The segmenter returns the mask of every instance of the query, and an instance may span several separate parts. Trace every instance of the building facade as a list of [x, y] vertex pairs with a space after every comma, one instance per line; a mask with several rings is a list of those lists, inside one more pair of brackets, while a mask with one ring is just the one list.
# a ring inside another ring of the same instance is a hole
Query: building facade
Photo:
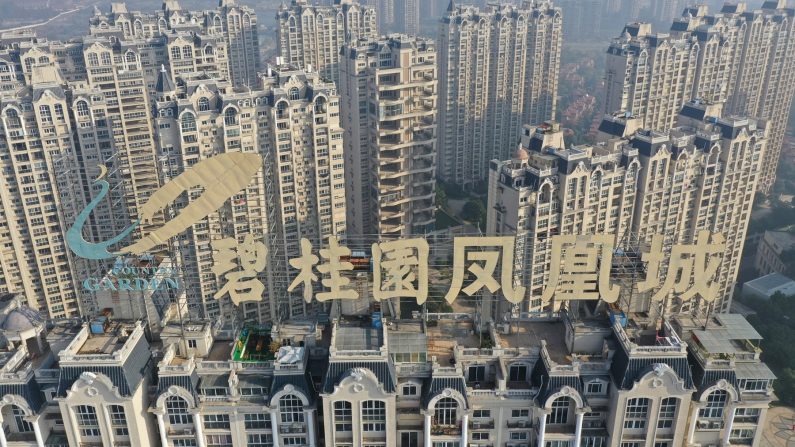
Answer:
[[[148, 79], [153, 83], [157, 77], [160, 65], [168, 60], [176, 66], [172, 68], [172, 77], [194, 66], [197, 71], [217, 72], [236, 86], [256, 87], [258, 81], [257, 74], [261, 69], [256, 14], [252, 8], [240, 5], [234, 0], [221, 0], [216, 10], [192, 11], [183, 10], [176, 0], [164, 0], [162, 10], [151, 13], [128, 11], [125, 3], [113, 3], [110, 13], [103, 13], [96, 8], [89, 22], [89, 34], [103, 36], [114, 36], [120, 41], [132, 41], [145, 44], [147, 56], [142, 62], [145, 66]], [[180, 44], [181, 52], [172, 50], [174, 39], [184, 39]], [[189, 52], [183, 48], [188, 45], [192, 46]]]
[[[667, 305], [679, 312], [728, 311], [736, 280], [754, 193], [766, 144], [766, 130], [753, 120], [735, 117], [721, 118], [720, 105], [690, 101], [681, 111], [678, 127], [665, 132], [637, 130], [637, 120], [621, 116], [606, 118], [601, 125], [605, 141], [594, 146], [565, 147], [559, 126], [554, 122], [535, 128], [527, 126], [519, 149], [511, 161], [492, 162], [489, 190], [488, 234], [517, 234], [517, 270], [527, 285], [528, 310], [537, 310], [550, 305], [539, 298], [549, 279], [552, 235], [610, 235], [614, 246], [649, 244], [654, 235], [662, 235], [664, 246], [694, 243], [701, 229], [721, 234], [725, 242], [725, 251], [715, 280], [718, 286], [714, 303], [671, 300]], [[636, 305], [645, 300], [633, 299]]]
[[759, 360], [759, 335], [741, 315], [714, 315], [708, 327], [685, 316], [659, 320], [642, 313], [626, 313], [626, 320], [611, 320], [605, 312], [586, 305], [573, 314], [566, 311], [516, 320], [484, 321], [472, 315], [455, 319], [372, 320], [368, 317], [341, 317], [324, 326], [308, 320], [286, 321], [272, 327], [247, 326], [237, 331], [224, 330], [215, 321], [165, 319], [161, 330], [149, 334], [139, 321], [114, 319], [112, 307], [103, 318], [83, 324], [65, 321], [49, 326], [16, 298], [1, 297], [0, 331], [6, 338], [0, 369], [0, 418], [6, 428], [0, 435], [0, 443], [17, 446], [76, 445], [247, 446], [385, 445], [389, 446], [510, 445], [626, 447], [722, 445], [761, 445], [761, 431], [772, 396], [773, 373]]
[[524, 124], [538, 124], [554, 119], [557, 101], [558, 81], [563, 34], [562, 12], [549, 2], [525, 3], [521, 6], [507, 5], [490, 5], [484, 10], [471, 6], [455, 6], [453, 1], [442, 19], [438, 41], [439, 55], [439, 176], [446, 181], [469, 187], [488, 177], [488, 162], [492, 159], [507, 159], [519, 138]]
[[433, 227], [434, 220], [436, 153], [437, 85], [436, 50], [432, 40], [395, 34], [377, 39], [361, 40], [343, 46], [340, 87], [342, 126], [344, 130], [348, 224], [349, 235], [356, 238], [395, 237], [422, 234]]
[[766, 275], [774, 272], [779, 273], [786, 274], [789, 266], [787, 257], [795, 250], [795, 236], [786, 231], [766, 231], [760, 241], [756, 252], [754, 265], [758, 275]]
[[606, 73], [606, 93], [604, 113], [627, 112], [642, 119], [644, 127], [660, 131], [672, 126], [682, 105], [692, 99], [727, 103], [725, 112], [768, 121], [769, 143], [764, 157], [759, 189], [767, 193], [773, 185], [795, 86], [792, 78], [795, 61], [795, 41], [793, 37], [795, 10], [787, 7], [785, 1], [765, 1], [760, 9], [751, 10], [746, 3], [726, 4], [719, 12], [710, 14], [706, 5], [687, 7], [680, 18], [674, 20], [670, 33], [652, 33], [648, 23], [634, 23], [626, 26], [622, 36], [614, 40], [608, 50]]
[[289, 6], [284, 4], [280, 6], [276, 16], [278, 23], [278, 53], [284, 62], [309, 71], [316, 70], [324, 77], [338, 84], [340, 72], [340, 50], [344, 43], [364, 38], [374, 38], [378, 37], [377, 13], [375, 8], [347, 0], [327, 6], [311, 5], [305, 0], [292, 0]]

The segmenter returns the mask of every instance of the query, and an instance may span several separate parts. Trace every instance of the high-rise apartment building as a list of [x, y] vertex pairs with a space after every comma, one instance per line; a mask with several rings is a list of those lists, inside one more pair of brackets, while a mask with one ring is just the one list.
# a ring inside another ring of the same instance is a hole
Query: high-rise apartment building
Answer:
[[[286, 289], [294, 270], [287, 266], [287, 260], [301, 256], [299, 246], [301, 237], [310, 240], [314, 247], [326, 246], [329, 236], [335, 235], [343, 239], [347, 232], [345, 163], [343, 139], [343, 130], [340, 126], [340, 101], [335, 84], [324, 79], [316, 72], [306, 72], [289, 65], [270, 67], [262, 78], [262, 91], [257, 93], [273, 99], [266, 109], [268, 129], [264, 155], [267, 177], [270, 249], [272, 258], [273, 293], [287, 296]], [[282, 318], [303, 316], [308, 313], [307, 304], [297, 291], [288, 296], [279, 312]]]
[[[257, 106], [252, 95], [245, 93], [235, 94], [228, 82], [218, 80], [182, 78], [178, 87], [164, 69], [157, 83], [155, 109], [158, 147], [162, 155], [163, 179], [168, 182], [203, 159], [229, 152], [260, 153], [262, 140], [258, 124]], [[190, 227], [184, 236], [171, 241], [169, 248], [176, 256], [175, 262], [186, 278], [186, 298], [192, 315], [214, 318], [228, 315], [229, 309], [223, 307], [227, 300], [217, 300], [214, 296], [223, 284], [224, 279], [213, 274], [213, 242], [225, 238], [232, 238], [241, 243], [249, 233], [259, 240], [265, 239], [267, 232], [267, 212], [265, 204], [265, 175], [260, 171], [246, 188], [224, 204], [221, 208]], [[272, 314], [269, 304], [270, 296], [265, 296], [262, 301], [243, 305], [243, 317], [270, 319]], [[186, 196], [178, 198], [169, 214], [174, 215], [201, 195], [197, 189]], [[266, 274], [261, 274], [257, 279], [267, 283]]]
[[763, 161], [759, 189], [767, 193], [773, 185], [795, 86], [795, 10], [786, 7], [785, 1], [765, 1], [760, 9], [750, 10], [745, 3], [727, 4], [717, 13], [709, 14], [707, 6], [686, 7], [682, 17], [674, 20], [670, 33], [652, 33], [650, 24], [634, 23], [626, 26], [622, 35], [610, 45], [607, 59], [605, 113], [628, 112], [642, 119], [645, 127], [656, 130], [664, 130], [674, 124], [678, 112], [684, 102], [693, 99], [726, 102], [726, 112], [768, 121], [769, 142]]
[[[268, 248], [268, 268], [259, 279], [269, 286], [261, 303], [244, 303], [242, 315], [245, 320], [272, 321], [308, 313], [302, 296], [287, 295], [289, 267], [286, 260], [300, 255], [299, 242], [301, 238], [308, 238], [316, 247], [330, 235], [344, 235], [346, 230], [344, 162], [342, 138], [342, 130], [339, 126], [339, 101], [334, 84], [321, 79], [317, 73], [308, 73], [285, 65], [269, 69], [262, 79], [261, 88], [240, 92], [224, 81], [208, 79], [200, 75], [182, 77], [176, 84], [164, 69], [157, 84], [156, 121], [158, 143], [165, 160], [165, 180], [175, 177], [200, 160], [227, 152], [252, 152], [262, 155], [263, 166], [252, 183], [226, 203], [224, 207], [191, 227], [185, 236], [175, 241], [171, 251], [178, 253], [189, 284], [187, 299], [199, 315], [214, 317], [227, 314], [213, 295], [221, 288], [223, 279], [213, 274], [212, 243], [223, 238], [234, 238], [242, 242], [248, 233], [265, 242]], [[188, 205], [195, 196], [177, 201], [174, 212]]]
[[453, 2], [442, 20], [439, 41], [439, 176], [446, 181], [462, 185], [471, 185], [487, 178], [489, 159], [506, 159], [520, 137], [523, 124], [530, 123], [538, 124], [554, 118], [557, 100], [558, 80], [563, 33], [561, 10], [549, 2], [533, 3], [525, 2], [522, 6], [506, 5], [490, 5], [484, 10], [469, 6], [455, 6]]
[[374, 38], [378, 36], [377, 9], [371, 6], [366, 6], [350, 0], [345, 0], [330, 6], [311, 5], [305, 0], [292, 0], [290, 5], [281, 4], [277, 13], [278, 29], [278, 53], [284, 62], [308, 70], [317, 70], [326, 78], [335, 82], [339, 82], [340, 62], [340, 49], [345, 42], [355, 41], [361, 38]]
[[0, 83], [0, 99], [3, 121], [0, 143], [2, 149], [2, 186], [3, 215], [0, 233], [2, 256], [0, 263], [0, 291], [23, 294], [31, 305], [55, 318], [90, 314], [93, 310], [93, 299], [79, 286], [81, 279], [107, 269], [106, 263], [73, 257], [65, 243], [65, 234], [81, 210], [100, 193], [100, 187], [91, 183], [101, 174], [100, 164], [108, 168], [104, 178], [113, 186], [99, 202], [83, 227], [83, 237], [90, 241], [108, 240], [129, 224], [124, 200], [124, 191], [120, 189], [121, 176], [107, 101], [101, 91], [83, 82], [68, 83], [60, 76], [56, 57], [44, 48], [29, 45], [29, 38], [16, 45], [3, 40], [0, 55], [5, 75]]
[[[526, 126], [520, 147], [512, 160], [503, 162], [492, 161], [489, 186], [488, 229], [489, 234], [517, 234], [517, 266], [527, 287], [529, 310], [535, 310], [550, 306], [539, 299], [549, 279], [552, 235], [608, 234], [616, 247], [648, 245], [653, 235], [663, 235], [665, 246], [694, 243], [700, 229], [722, 234], [725, 241], [725, 251], [714, 280], [718, 286], [715, 303], [710, 305], [693, 300], [681, 302], [674, 296], [665, 305], [668, 311], [697, 313], [728, 311], [738, 270], [746, 230], [767, 138], [765, 129], [752, 120], [730, 116], [721, 118], [720, 105], [690, 102], [682, 110], [678, 126], [663, 133], [638, 129], [639, 120], [620, 116], [607, 118], [600, 127], [610, 138], [594, 146], [565, 147], [558, 124], [550, 123], [537, 128]], [[632, 298], [637, 311], [659, 310], [645, 300]]]
[[[257, 84], [257, 73], [260, 69], [260, 60], [256, 13], [250, 7], [238, 5], [235, 0], [220, 0], [217, 8], [213, 10], [195, 11], [184, 11], [176, 0], [165, 0], [161, 11], [150, 13], [130, 12], [124, 3], [114, 3], [109, 13], [105, 14], [96, 9], [90, 20], [89, 30], [92, 35], [113, 36], [118, 40], [136, 42], [139, 46], [148, 79], [153, 87], [161, 64], [172, 65], [172, 77], [191, 69], [197, 71], [206, 71], [213, 76], [217, 73], [228, 79], [236, 86], [246, 85], [254, 88]], [[174, 50], [175, 40], [182, 38], [177, 44], [181, 51]], [[190, 51], [184, 48], [191, 45]]]
[[434, 194], [436, 159], [437, 74], [435, 47], [432, 40], [396, 34], [376, 39], [360, 40], [343, 46], [340, 86], [342, 125], [344, 132], [347, 195], [348, 231], [353, 237], [398, 237], [423, 233], [432, 228], [434, 220]]

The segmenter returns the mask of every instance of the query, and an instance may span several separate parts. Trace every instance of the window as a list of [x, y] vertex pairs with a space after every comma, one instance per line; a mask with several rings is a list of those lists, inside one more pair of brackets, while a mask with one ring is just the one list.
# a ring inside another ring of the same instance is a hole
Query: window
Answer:
[[293, 87], [293, 88], [290, 89], [289, 94], [290, 100], [299, 100], [300, 98], [300, 92], [298, 88]]
[[438, 425], [455, 425], [457, 421], [457, 412], [458, 404], [456, 400], [450, 397], [441, 399], [435, 404], [434, 415], [435, 423]]
[[510, 439], [513, 440], [526, 440], [527, 438], [528, 433], [523, 431], [524, 432], [510, 432]]
[[235, 109], [233, 108], [228, 108], [224, 113], [224, 119], [225, 125], [236, 125], [237, 123], [237, 113]]
[[591, 381], [586, 384], [585, 395], [601, 395], [605, 394], [606, 384], [600, 381]]
[[363, 431], [367, 432], [378, 431], [386, 431], [386, 407], [385, 402], [381, 401], [370, 400], [362, 402], [362, 415]]
[[183, 58], [188, 59], [192, 58], [193, 56], [193, 54], [192, 47], [186, 45], [186, 46], [183, 47], [182, 52]]
[[98, 426], [98, 421], [95, 407], [88, 405], [78, 405], [75, 409], [75, 413], [78, 422], [78, 426], [83, 427]]
[[665, 398], [661, 401], [658, 419], [658, 428], [672, 428], [676, 414], [678, 402], [678, 398], [668, 397], [670, 398]]
[[279, 409], [281, 416], [281, 422], [283, 423], [304, 422], [303, 402], [296, 396], [292, 394], [288, 394], [279, 399]]
[[188, 348], [191, 349], [196, 349], [197, 347], [197, 340], [193, 339], [189, 339], [191, 340], [187, 340]]
[[286, 437], [284, 438], [283, 439], [283, 445], [288, 446], [295, 446], [308, 444], [307, 443], [306, 437]]
[[108, 408], [109, 416], [110, 414], [111, 424], [115, 426], [126, 426], [126, 418], [125, 414], [124, 407], [120, 405], [110, 405]]
[[233, 447], [231, 434], [207, 434], [206, 437], [206, 447]]
[[197, 130], [195, 118], [191, 113], [185, 113], [181, 120], [181, 129], [183, 133], [188, 132], [194, 132]]
[[245, 428], [250, 430], [267, 429], [271, 429], [271, 420], [269, 414], [261, 413], [245, 413], [244, 416], [244, 420]]
[[95, 67], [99, 65], [99, 59], [96, 53], [89, 53], [87, 57], [88, 61], [88, 65], [91, 67]]
[[488, 441], [489, 439], [489, 433], [487, 432], [472, 432], [472, 440], [475, 441]]
[[43, 123], [49, 124], [53, 123], [51, 110], [50, 106], [46, 105], [40, 105], [39, 107], [40, 117]]
[[740, 380], [740, 386], [743, 390], [747, 391], [758, 392], [765, 391], [767, 390], [769, 381], [765, 380], [750, 379], [748, 380]]
[[755, 436], [755, 429], [735, 429], [731, 431], [730, 438], [730, 442], [733, 444], [745, 444], [749, 445], [752, 443]]
[[170, 425], [174, 425], [189, 424], [193, 424], [193, 419], [188, 410], [188, 403], [183, 398], [176, 396], [171, 396], [166, 399], [165, 405]]
[[180, 59], [181, 57], [180, 48], [176, 46], [173, 46], [170, 51], [172, 60]]
[[249, 434], [247, 437], [247, 447], [273, 447], [273, 436], [270, 434]]
[[419, 447], [419, 432], [400, 432], [400, 442], [399, 447]]
[[511, 412], [511, 417], [514, 418], [525, 418], [529, 416], [529, 410], [527, 409], [513, 409]]
[[705, 407], [699, 410], [699, 417], [706, 418], [721, 419], [723, 416], [723, 411], [728, 398], [728, 393], [724, 390], [716, 390], [708, 395]]
[[489, 418], [491, 417], [490, 410], [486, 410], [482, 409], [480, 410], [473, 410], [473, 418]]
[[174, 447], [196, 447], [197, 443], [195, 439], [174, 439], [173, 442]]
[[86, 102], [84, 101], [78, 101], [76, 105], [76, 108], [78, 117], [88, 117], [90, 114], [90, 112]]
[[649, 398], [632, 398], [627, 400], [625, 414], [624, 429], [640, 429], [645, 428], [648, 414], [649, 404]]
[[402, 395], [407, 396], [414, 396], [418, 394], [418, 387], [414, 384], [407, 384], [409, 385], [404, 385], [402, 388]]
[[568, 397], [560, 397], [552, 402], [550, 414], [546, 417], [549, 424], [566, 424], [569, 419], [569, 414], [571, 403], [571, 399]]
[[582, 439], [581, 447], [607, 447], [606, 441], [604, 437], [590, 437], [585, 436]]
[[527, 365], [511, 365], [509, 371], [509, 381], [513, 382], [526, 381], [527, 379]]
[[25, 415], [22, 409], [16, 405], [12, 405], [11, 409], [17, 430], [17, 432], [22, 433], [26, 433], [34, 431], [32, 423], [29, 422], [24, 419]]
[[210, 110], [210, 106], [209, 99], [205, 97], [203, 97], [198, 100], [198, 110], [201, 111], [208, 111]]
[[477, 382], [485, 380], [485, 375], [486, 369], [485, 365], [473, 365], [468, 368], [468, 381], [473, 382]]
[[204, 416], [204, 425], [206, 429], [230, 429], [230, 420], [228, 414], [209, 414]]
[[110, 53], [108, 52], [102, 52], [100, 58], [101, 56], [102, 65], [111, 65], [112, 63], [112, 58]]
[[352, 431], [352, 406], [351, 402], [345, 401], [334, 402], [334, 415], [335, 431]]

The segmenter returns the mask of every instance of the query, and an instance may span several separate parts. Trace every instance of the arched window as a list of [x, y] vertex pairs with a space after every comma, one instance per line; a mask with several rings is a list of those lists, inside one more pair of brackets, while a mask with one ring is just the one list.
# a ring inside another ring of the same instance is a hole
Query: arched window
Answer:
[[196, 121], [194, 115], [190, 113], [185, 113], [181, 120], [181, 129], [183, 133], [188, 132], [195, 132], [197, 129], [196, 125]]
[[172, 60], [176, 60], [181, 58], [180, 48], [176, 46], [173, 46], [170, 51]]
[[182, 54], [183, 58], [188, 59], [189, 59], [193, 57], [193, 51], [191, 46], [185, 45], [187, 46], [183, 46], [182, 50]]
[[51, 109], [49, 105], [40, 105], [39, 108], [39, 112], [40, 118], [43, 123], [51, 124], [53, 122]]
[[552, 402], [551, 407], [551, 411], [547, 417], [547, 422], [550, 424], [567, 424], [569, 420], [569, 415], [573, 400], [568, 397], [559, 397]]
[[326, 100], [325, 98], [321, 96], [316, 99], [314, 109], [316, 114], [322, 114], [326, 113]]
[[281, 417], [281, 422], [283, 423], [304, 422], [304, 408], [301, 399], [292, 394], [283, 395], [279, 400], [279, 410]]
[[728, 400], [728, 392], [725, 390], [716, 390], [708, 394], [705, 407], [704, 407], [699, 410], [699, 417], [715, 419], [722, 419], [724, 408]]
[[236, 125], [237, 123], [237, 113], [235, 109], [230, 107], [225, 111], [224, 116], [224, 121], [225, 125]]
[[646, 428], [646, 424], [649, 417], [650, 400], [647, 398], [631, 398], [627, 400], [625, 409], [624, 422], [624, 429], [642, 429]]
[[290, 100], [296, 100], [300, 99], [300, 92], [298, 88], [294, 87], [292, 88], [291, 88], [289, 92], [289, 96]]
[[290, 18], [289, 16], [288, 22], [289, 32], [291, 33], [295, 33], [297, 30], [295, 17], [291, 16]]
[[215, 27], [220, 28], [218, 29], [222, 28], [222, 22], [220, 16], [215, 16], [213, 19], [213, 23]]
[[441, 399], [435, 404], [434, 415], [435, 423], [438, 425], [455, 425], [457, 421], [458, 402], [452, 398], [447, 397]]
[[98, 66], [99, 64], [99, 59], [96, 53], [89, 53], [87, 57], [89, 66], [94, 67]]
[[386, 430], [386, 406], [384, 401], [370, 400], [362, 402], [362, 416], [363, 432], [380, 432]]
[[334, 417], [335, 431], [339, 432], [352, 431], [352, 406], [351, 402], [345, 401], [334, 402]]
[[132, 64], [136, 66], [137, 66], [137, 59], [135, 53], [131, 52], [127, 52], [125, 56], [126, 61], [128, 65]]
[[103, 52], [102, 54], [101, 52], [101, 57], [102, 65], [112, 65], [112, 57], [110, 52]]
[[187, 425], [193, 423], [192, 415], [189, 413], [188, 404], [186, 400], [178, 396], [169, 396], [165, 402], [165, 409], [170, 425]]
[[6, 113], [6, 121], [8, 129], [14, 129], [22, 127], [21, 121], [17, 111], [13, 109], [9, 109]]
[[87, 117], [91, 114], [90, 113], [87, 103], [84, 101], [78, 101], [76, 105], [76, 108], [78, 117]]
[[198, 110], [201, 111], [209, 111], [210, 107], [210, 104], [209, 99], [205, 97], [201, 97], [198, 101]]
[[214, 54], [214, 50], [212, 46], [208, 45], [204, 47], [204, 53], [206, 56], [210, 56]]
[[282, 101], [276, 104], [276, 117], [277, 119], [281, 119], [288, 118], [289, 116], [288, 104], [286, 102]]
[[19, 406], [11, 404], [12, 405], [7, 405], [2, 408], [2, 416], [5, 423], [3, 425], [6, 427], [7, 433], [9, 429], [13, 433], [33, 433], [33, 425], [25, 419], [26, 415], [24, 411]]

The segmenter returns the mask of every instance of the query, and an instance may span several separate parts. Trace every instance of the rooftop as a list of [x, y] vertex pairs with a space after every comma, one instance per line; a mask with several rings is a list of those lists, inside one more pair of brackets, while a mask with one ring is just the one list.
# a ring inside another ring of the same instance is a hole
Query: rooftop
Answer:
[[107, 323], [103, 333], [95, 333], [90, 330], [87, 338], [77, 350], [77, 355], [92, 354], [113, 354], [122, 348], [125, 344], [129, 336], [135, 328], [136, 324], [132, 322], [120, 321]]
[[546, 342], [547, 349], [552, 359], [558, 363], [569, 363], [571, 359], [565, 343], [565, 326], [559, 321], [544, 322], [539, 321], [535, 322], [515, 322], [510, 324], [510, 334], [497, 333], [497, 342], [501, 348], [532, 348], [540, 346], [542, 340]]
[[746, 281], [745, 286], [749, 286], [757, 290], [765, 292], [773, 291], [783, 286], [793, 282], [793, 280], [779, 273], [772, 273], [747, 282]]
[[442, 366], [446, 366], [450, 365], [453, 358], [453, 349], [457, 346], [465, 348], [480, 348], [482, 337], [477, 334], [474, 329], [474, 323], [470, 320], [438, 320], [432, 325], [428, 325], [427, 329], [428, 345], [428, 355], [432, 357], [435, 356], [438, 363]]
[[754, 350], [752, 345], [748, 346], [750, 341], [758, 341], [763, 338], [743, 316], [739, 314], [718, 314], [710, 319], [709, 324], [703, 329], [692, 330], [692, 336], [694, 341], [709, 354], [730, 354], [743, 353]]

